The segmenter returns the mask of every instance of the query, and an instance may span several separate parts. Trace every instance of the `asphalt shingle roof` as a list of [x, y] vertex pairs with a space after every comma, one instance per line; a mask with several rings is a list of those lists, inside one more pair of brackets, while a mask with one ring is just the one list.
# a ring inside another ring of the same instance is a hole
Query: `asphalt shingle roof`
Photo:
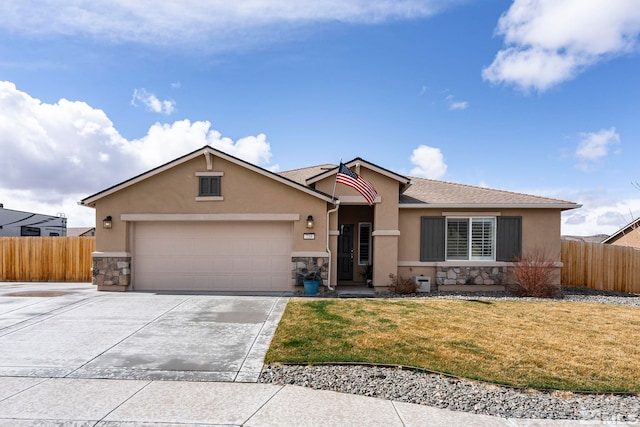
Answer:
[[[539, 206], [552, 205], [577, 205], [572, 202], [558, 199], [489, 188], [415, 177], [410, 177], [412, 184], [404, 193], [399, 195], [401, 204], [428, 204], [454, 206], [459, 205], [465, 206], [470, 205], [486, 206], [499, 205], [516, 205], [530, 206], [535, 205]], [[335, 167], [333, 164], [325, 164], [281, 172], [280, 175], [297, 182], [306, 185], [306, 180]]]
[[412, 177], [413, 185], [406, 190], [400, 197], [400, 203], [417, 203], [463, 205], [475, 204], [482, 205], [543, 205], [572, 204], [574, 203], [563, 200], [507, 191], [456, 183]]

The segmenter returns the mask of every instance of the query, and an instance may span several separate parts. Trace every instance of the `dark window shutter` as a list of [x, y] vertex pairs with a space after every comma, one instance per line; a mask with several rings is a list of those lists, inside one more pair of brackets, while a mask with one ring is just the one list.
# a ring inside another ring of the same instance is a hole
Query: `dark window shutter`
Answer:
[[420, 261], [445, 261], [445, 217], [430, 217], [426, 216], [421, 218], [421, 231], [420, 254]]
[[522, 217], [507, 217], [499, 216], [497, 219], [496, 242], [496, 261], [512, 261], [521, 256], [522, 246]]

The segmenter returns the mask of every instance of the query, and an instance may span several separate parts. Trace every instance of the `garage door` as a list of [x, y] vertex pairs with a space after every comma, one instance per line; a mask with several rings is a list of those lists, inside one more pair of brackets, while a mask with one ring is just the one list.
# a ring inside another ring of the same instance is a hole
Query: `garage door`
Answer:
[[134, 227], [133, 286], [135, 290], [223, 291], [291, 291], [291, 272], [292, 226], [290, 222], [197, 222], [137, 222]]

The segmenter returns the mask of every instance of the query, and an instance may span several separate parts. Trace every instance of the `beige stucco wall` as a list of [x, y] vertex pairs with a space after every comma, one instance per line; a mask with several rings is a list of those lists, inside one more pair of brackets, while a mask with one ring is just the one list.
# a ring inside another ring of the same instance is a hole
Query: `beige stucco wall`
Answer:
[[[95, 202], [97, 227], [96, 232], [97, 241], [96, 250], [100, 252], [129, 251], [129, 240], [127, 223], [119, 218], [123, 214], [209, 214], [213, 213], [236, 214], [258, 213], [281, 214], [299, 214], [300, 219], [293, 222], [293, 251], [326, 252], [326, 240], [325, 227], [327, 202], [276, 180], [219, 157], [213, 157], [213, 171], [225, 173], [221, 179], [221, 191], [224, 201], [195, 201], [198, 194], [198, 178], [194, 172], [207, 172], [205, 157], [202, 155], [105, 197]], [[108, 214], [113, 217], [113, 228], [107, 231], [101, 227], [102, 221]], [[306, 229], [306, 219], [309, 214], [313, 216], [315, 225], [312, 230]], [[303, 240], [303, 233], [315, 232], [315, 240]]]
[[[559, 262], [561, 258], [561, 211], [549, 209], [486, 209], [494, 215], [511, 216], [522, 216], [522, 249], [524, 254], [541, 251], [549, 258]], [[400, 210], [400, 236], [398, 252], [398, 260], [401, 265], [398, 269], [398, 274], [404, 277], [422, 275], [434, 277], [435, 273], [434, 263], [428, 263], [420, 262], [420, 216], [441, 216], [445, 212], [458, 212], [471, 213], [470, 209], [414, 209], [406, 208]], [[477, 216], [482, 216], [483, 210], [476, 210], [472, 213]], [[483, 266], [484, 262], [472, 262]]]
[[640, 248], [640, 229], [636, 228], [629, 231], [622, 235], [614, 241], [609, 244], [614, 245], [620, 246]]

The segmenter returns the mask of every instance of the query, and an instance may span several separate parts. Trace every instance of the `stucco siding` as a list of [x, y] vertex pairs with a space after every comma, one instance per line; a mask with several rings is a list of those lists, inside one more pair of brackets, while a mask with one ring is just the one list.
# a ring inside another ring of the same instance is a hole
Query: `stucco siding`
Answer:
[[620, 246], [640, 248], [640, 229], [636, 228], [631, 230], [624, 234], [623, 234], [615, 240], [612, 241], [608, 244]]
[[[224, 200], [216, 201], [195, 201], [198, 194], [198, 178], [194, 173], [207, 171], [205, 157], [200, 156], [123, 189], [115, 193], [105, 196], [96, 202], [96, 218], [98, 225], [107, 214], [113, 217], [113, 226], [112, 230], [97, 229], [97, 251], [129, 251], [129, 229], [126, 223], [120, 219], [122, 214], [196, 214], [219, 213], [237, 214], [254, 213], [298, 213], [301, 220], [294, 221], [293, 244], [293, 251], [323, 251], [326, 246], [326, 236], [320, 230], [325, 230], [326, 212], [326, 202], [268, 177], [218, 157], [213, 158], [213, 171], [223, 173], [221, 180], [221, 194]], [[306, 229], [306, 219], [309, 214], [313, 216], [315, 225], [311, 231]], [[308, 231], [315, 232], [315, 240], [303, 240], [303, 234]]]

